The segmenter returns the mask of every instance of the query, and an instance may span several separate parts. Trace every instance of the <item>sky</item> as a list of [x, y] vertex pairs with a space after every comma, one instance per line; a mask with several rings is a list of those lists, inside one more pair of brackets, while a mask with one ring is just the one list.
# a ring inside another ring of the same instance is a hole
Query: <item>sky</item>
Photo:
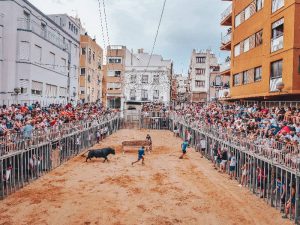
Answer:
[[[100, 16], [98, 0], [28, 0], [46, 14], [51, 14], [66, 13], [72, 16], [78, 16], [86, 30], [91, 37], [96, 37], [98, 44], [103, 48], [109, 44], [114, 45], [125, 45], [128, 49], [136, 51], [140, 48], [143, 48], [145, 52], [151, 52], [164, 0], [104, 0], [107, 18], [108, 36], [105, 28], [103, 6], [103, 0], [100, 0], [104, 26], [104, 41], [103, 39]], [[222, 62], [229, 53], [223, 52], [219, 50], [221, 39], [221, 32], [225, 33], [226, 28], [220, 26], [220, 14], [228, 7], [229, 3], [225, 1], [215, 0], [167, 0], [165, 9], [154, 53], [162, 55], [164, 59], [169, 59], [173, 60], [175, 73], [180, 73], [187, 74], [192, 50], [211, 49]]]

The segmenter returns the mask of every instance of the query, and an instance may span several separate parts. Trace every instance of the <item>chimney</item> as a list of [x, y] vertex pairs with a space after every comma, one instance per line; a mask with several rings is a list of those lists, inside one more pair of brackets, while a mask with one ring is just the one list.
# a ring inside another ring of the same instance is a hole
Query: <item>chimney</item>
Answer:
[[138, 54], [143, 54], [144, 53], [144, 49], [142, 48], [140, 49], [138, 49]]

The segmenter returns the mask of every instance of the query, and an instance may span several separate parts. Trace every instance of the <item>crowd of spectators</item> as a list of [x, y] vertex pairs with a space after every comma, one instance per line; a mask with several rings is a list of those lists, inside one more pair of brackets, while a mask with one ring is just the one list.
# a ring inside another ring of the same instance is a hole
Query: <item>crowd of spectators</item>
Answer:
[[228, 105], [217, 103], [199, 104], [195, 103], [193, 104], [184, 104], [175, 107], [173, 114], [177, 119], [191, 127], [198, 129], [204, 129], [214, 133], [217, 136], [226, 141], [230, 141], [234, 143], [258, 154], [261, 154], [278, 162], [287, 164], [293, 168], [299, 167], [300, 159], [299, 149], [300, 137], [300, 108], [292, 107], [276, 107], [266, 108], [256, 104], [249, 106], [245, 106], [236, 104]]
[[35, 131], [42, 130], [48, 131], [46, 130], [56, 127], [60, 127], [69, 125], [73, 127], [76, 123], [103, 118], [108, 118], [114, 115], [117, 111], [106, 109], [100, 103], [88, 104], [79, 104], [75, 106], [71, 104], [64, 105], [58, 104], [53, 104], [46, 107], [42, 107], [37, 101], [36, 103], [29, 105], [26, 104], [22, 105], [18, 104], [18, 105], [5, 106], [7, 105], [0, 106], [0, 138], [4, 138], [13, 135], [18, 135], [24, 138], [31, 138]]

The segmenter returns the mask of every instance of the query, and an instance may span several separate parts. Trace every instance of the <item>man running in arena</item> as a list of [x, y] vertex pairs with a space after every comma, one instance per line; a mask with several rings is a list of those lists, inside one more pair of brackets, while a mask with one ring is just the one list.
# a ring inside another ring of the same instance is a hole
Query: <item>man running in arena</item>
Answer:
[[182, 151], [182, 155], [178, 158], [181, 159], [183, 159], [184, 155], [185, 156], [187, 149], [187, 148], [189, 145], [189, 144], [188, 140], [186, 140], [182, 143], [181, 147]]
[[133, 165], [141, 160], [142, 160], [142, 165], [144, 165], [144, 158], [145, 152], [145, 148], [143, 145], [138, 151], [138, 160], [134, 162], [132, 162], [132, 166]]

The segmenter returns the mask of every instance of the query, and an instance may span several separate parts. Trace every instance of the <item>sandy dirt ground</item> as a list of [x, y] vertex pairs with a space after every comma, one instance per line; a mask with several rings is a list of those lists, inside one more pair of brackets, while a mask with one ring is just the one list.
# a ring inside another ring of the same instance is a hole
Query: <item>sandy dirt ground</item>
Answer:
[[174, 224], [191, 225], [239, 225], [268, 224], [277, 225], [293, 224], [289, 221], [281, 219], [281, 214], [269, 206], [262, 200], [252, 194], [246, 189], [238, 187], [237, 182], [229, 180], [227, 176], [217, 172], [206, 159], [201, 159], [198, 153], [191, 149], [188, 150], [187, 159], [179, 160], [181, 140], [168, 131], [150, 131], [154, 144], [153, 153], [146, 155], [145, 167], [140, 164], [131, 166], [131, 162], [137, 159], [136, 149], [123, 155], [121, 153], [121, 142], [125, 140], [144, 139], [148, 131], [128, 130], [122, 130], [107, 139], [97, 147], [111, 146], [117, 148], [117, 154], [110, 157], [110, 162], [104, 164], [101, 159], [94, 159], [86, 164], [82, 156], [77, 157], [19, 191], [0, 202], [0, 224], [23, 224], [38, 225], [49, 224], [57, 225], [82, 224], [87, 225], [91, 224], [106, 225], [170, 225]]

